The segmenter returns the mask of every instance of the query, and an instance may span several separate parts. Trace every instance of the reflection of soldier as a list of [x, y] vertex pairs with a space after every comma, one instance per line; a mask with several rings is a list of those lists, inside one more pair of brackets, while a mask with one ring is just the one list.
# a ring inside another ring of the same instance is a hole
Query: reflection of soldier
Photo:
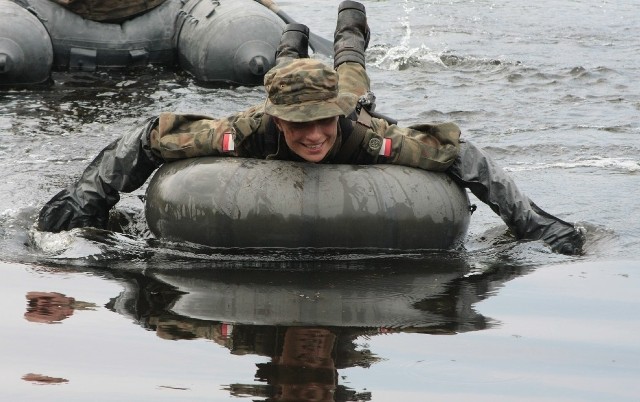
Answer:
[[43, 323], [58, 323], [74, 314], [74, 310], [82, 310], [91, 309], [96, 306], [93, 304], [75, 300], [75, 298], [66, 296], [63, 294], [55, 292], [28, 292], [26, 296], [28, 301], [27, 310], [24, 315], [25, 319], [32, 322]]
[[127, 19], [132, 18], [149, 10], [165, 2], [166, 0], [66, 0], [50, 0], [87, 19], [102, 22], [120, 22]]
[[[392, 272], [381, 261], [366, 261], [367, 270], [348, 271], [338, 262], [331, 262], [331, 273], [321, 270], [308, 272], [272, 271], [237, 271], [211, 267], [202, 270], [146, 272], [142, 274], [127, 272], [115, 273], [127, 285], [121, 295], [111, 300], [107, 307], [138, 322], [142, 327], [152, 330], [162, 339], [208, 339], [225, 348], [233, 355], [255, 355], [268, 357], [270, 361], [257, 364], [256, 378], [263, 384], [230, 384], [229, 391], [234, 395], [252, 395], [273, 400], [327, 400], [344, 401], [353, 400], [357, 392], [339, 384], [338, 370], [353, 367], [368, 367], [380, 360], [374, 352], [359, 345], [358, 340], [365, 336], [397, 333], [454, 334], [490, 328], [492, 321], [474, 311], [474, 305], [479, 301], [494, 294], [494, 290], [505, 282], [526, 272], [526, 268], [514, 268], [506, 264], [470, 276], [468, 264], [462, 259], [431, 257], [423, 261], [394, 259]], [[370, 400], [370, 394], [357, 394], [358, 400]], [[318, 296], [312, 300], [300, 296], [312, 293]]]
[[53, 377], [45, 375], [33, 373], [28, 373], [21, 378], [25, 381], [33, 382], [39, 384], [60, 384], [69, 382], [67, 379], [58, 377]]
[[283, 401], [334, 401], [334, 396], [337, 384], [337, 373], [334, 360], [334, 351], [336, 336], [327, 329], [319, 328], [290, 327], [285, 330], [281, 354], [273, 356], [271, 363], [258, 364], [257, 378], [266, 382], [274, 387], [272, 400]]
[[468, 142], [459, 141], [460, 131], [454, 124], [424, 125], [402, 128], [384, 119], [373, 117], [366, 107], [357, 108], [357, 100], [370, 89], [364, 63], [369, 34], [364, 7], [357, 2], [345, 1], [340, 6], [334, 40], [334, 70], [317, 60], [306, 58], [308, 46], [308, 28], [291, 23], [284, 33], [278, 50], [277, 65], [265, 75], [265, 85], [268, 95], [267, 102], [225, 119], [214, 119], [203, 116], [163, 113], [157, 118], [149, 120], [143, 129], [124, 137], [103, 150], [86, 170], [78, 183], [59, 193], [45, 205], [40, 214], [38, 224], [39, 230], [56, 231], [85, 226], [106, 227], [109, 210], [119, 201], [119, 191], [132, 191], [141, 186], [161, 163], [177, 159], [211, 155], [218, 155], [301, 161], [315, 163], [394, 164], [445, 172], [461, 185], [468, 188], [499, 215], [518, 239], [543, 240], [556, 251], [569, 254], [581, 253], [585, 235], [571, 224], [546, 213], [520, 192], [512, 179], [483, 152]]
[[[266, 385], [242, 384], [231, 384], [229, 390], [232, 395], [249, 394], [275, 401], [351, 401], [356, 392], [337, 383], [337, 369], [356, 366], [367, 367], [378, 359], [367, 350], [357, 350], [355, 340], [365, 334], [373, 335], [377, 333], [377, 329], [321, 327], [296, 327], [234, 324], [204, 320], [178, 315], [169, 310], [184, 293], [171, 286], [144, 276], [134, 275], [128, 282], [129, 288], [118, 297], [107, 304], [107, 308], [135, 318], [141, 326], [156, 332], [158, 337], [169, 340], [209, 339], [226, 348], [234, 355], [250, 354], [270, 357], [272, 362], [259, 364], [255, 377]], [[370, 400], [365, 394], [359, 394], [359, 400]]]

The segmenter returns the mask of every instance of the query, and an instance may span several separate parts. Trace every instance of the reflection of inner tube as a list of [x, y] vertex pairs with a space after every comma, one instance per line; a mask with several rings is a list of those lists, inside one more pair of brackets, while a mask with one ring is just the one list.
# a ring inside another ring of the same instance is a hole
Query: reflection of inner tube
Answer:
[[[5, 0], [0, 1], [0, 85], [35, 84], [48, 80], [51, 70], [63, 71], [72, 70], [93, 71], [99, 68], [125, 68], [150, 64], [171, 66], [178, 64], [201, 83], [228, 83], [244, 85], [261, 85], [264, 73], [274, 64], [275, 54], [285, 23], [275, 14], [253, 0], [210, 1], [206, 0], [169, 0], [145, 13], [120, 23], [107, 23], [88, 20], [49, 0], [20, 0], [18, 4]], [[16, 48], [25, 54], [20, 58]], [[39, 74], [29, 73], [32, 69], [38, 70]], [[17, 63], [24, 58], [29, 63]], [[13, 70], [11, 75], [2, 70]]]
[[403, 262], [395, 263], [403, 269], [392, 275], [384, 275], [384, 269], [374, 274], [370, 271], [334, 271], [330, 273], [252, 271], [247, 281], [247, 273], [240, 271], [209, 275], [209, 270], [178, 272], [169, 270], [152, 274], [154, 279], [171, 286], [176, 297], [167, 308], [175, 317], [186, 317], [206, 321], [229, 322], [240, 324], [285, 326], [296, 325], [372, 328], [421, 328], [425, 331], [443, 332], [454, 327], [457, 332], [481, 329], [486, 323], [483, 317], [474, 311], [472, 307], [480, 298], [472, 285], [473, 280], [466, 281], [462, 278], [469, 271], [452, 262], [437, 266], [425, 265], [421, 271]]
[[185, 241], [217, 247], [253, 247], [383, 249], [448, 249], [459, 245], [468, 227], [470, 215], [466, 192], [445, 175], [401, 166], [383, 165], [356, 166], [352, 165], [321, 165], [304, 163], [235, 158], [219, 158], [209, 157], [182, 160], [164, 165], [151, 180], [147, 190], [146, 215], [149, 227], [157, 237], [175, 241]]

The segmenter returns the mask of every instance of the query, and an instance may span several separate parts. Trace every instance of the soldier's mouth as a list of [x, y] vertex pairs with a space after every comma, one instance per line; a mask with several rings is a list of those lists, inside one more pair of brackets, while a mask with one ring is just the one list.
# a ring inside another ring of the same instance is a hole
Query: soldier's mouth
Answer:
[[321, 149], [325, 142], [324, 140], [323, 142], [316, 144], [304, 144], [304, 146], [308, 149], [312, 151]]

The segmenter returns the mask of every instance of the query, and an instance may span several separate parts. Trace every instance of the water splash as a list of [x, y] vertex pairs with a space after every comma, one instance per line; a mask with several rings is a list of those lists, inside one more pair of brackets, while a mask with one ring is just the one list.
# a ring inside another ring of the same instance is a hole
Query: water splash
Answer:
[[34, 228], [29, 231], [30, 247], [38, 253], [42, 259], [53, 261], [73, 261], [74, 265], [81, 265], [90, 264], [101, 261], [111, 261], [126, 260], [133, 261], [145, 259], [150, 253], [146, 239], [134, 238], [121, 233], [92, 228], [78, 228], [57, 233], [42, 232]]
[[604, 170], [608, 170], [619, 173], [636, 173], [640, 171], [640, 161], [630, 158], [594, 157], [596, 158], [580, 158], [564, 162], [546, 163], [532, 163], [528, 162], [513, 166], [505, 167], [505, 171], [516, 172], [539, 170], [553, 168], [569, 169], [578, 168], [595, 168]]
[[410, 14], [414, 11], [415, 7], [410, 6], [408, 0], [404, 0], [403, 5], [404, 15], [399, 18], [400, 23], [404, 30], [404, 35], [401, 41], [401, 45], [408, 46], [411, 35], [411, 27], [409, 19]]
[[403, 5], [404, 14], [398, 18], [403, 33], [398, 45], [378, 45], [371, 48], [368, 53], [368, 64], [384, 70], [395, 71], [404, 70], [412, 66], [420, 65], [422, 61], [443, 65], [443, 64], [437, 55], [433, 53], [430, 49], [423, 45], [419, 47], [415, 48], [410, 47], [410, 42], [412, 35], [412, 31], [409, 17], [415, 8], [411, 6], [408, 0], [404, 0]]

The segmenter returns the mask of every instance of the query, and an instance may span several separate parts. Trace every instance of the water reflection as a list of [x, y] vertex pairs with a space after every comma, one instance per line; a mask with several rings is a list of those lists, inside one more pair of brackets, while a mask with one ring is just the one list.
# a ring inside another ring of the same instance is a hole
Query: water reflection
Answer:
[[115, 275], [125, 282], [125, 290], [107, 304], [107, 308], [132, 319], [144, 328], [153, 331], [162, 339], [209, 339], [226, 348], [234, 355], [250, 354], [268, 357], [269, 362], [257, 364], [255, 378], [261, 384], [229, 384], [227, 388], [231, 395], [259, 397], [272, 401], [330, 401], [369, 400], [373, 397], [367, 392], [359, 393], [339, 384], [338, 370], [351, 367], [368, 367], [380, 359], [374, 352], [358, 344], [365, 337], [406, 332], [426, 334], [453, 334], [486, 329], [495, 323], [474, 310], [474, 304], [491, 295], [504, 282], [524, 273], [527, 268], [499, 265], [481, 270], [472, 269], [464, 259], [447, 257], [422, 260], [389, 259], [367, 263], [370, 269], [348, 270], [335, 270], [341, 263], [331, 261], [329, 269], [291, 272], [241, 269], [237, 270], [203, 268], [171, 270], [155, 269], [138, 273], [119, 271]]
[[54, 324], [58, 323], [74, 314], [74, 310], [88, 310], [96, 308], [95, 304], [75, 300], [75, 298], [67, 296], [63, 294], [55, 292], [45, 292], [33, 291], [26, 294], [27, 304], [27, 308], [24, 316], [27, 321], [38, 323]]
[[25, 381], [40, 385], [51, 385], [64, 384], [69, 382], [67, 379], [59, 377], [53, 377], [45, 375], [33, 373], [28, 373], [21, 377]]

